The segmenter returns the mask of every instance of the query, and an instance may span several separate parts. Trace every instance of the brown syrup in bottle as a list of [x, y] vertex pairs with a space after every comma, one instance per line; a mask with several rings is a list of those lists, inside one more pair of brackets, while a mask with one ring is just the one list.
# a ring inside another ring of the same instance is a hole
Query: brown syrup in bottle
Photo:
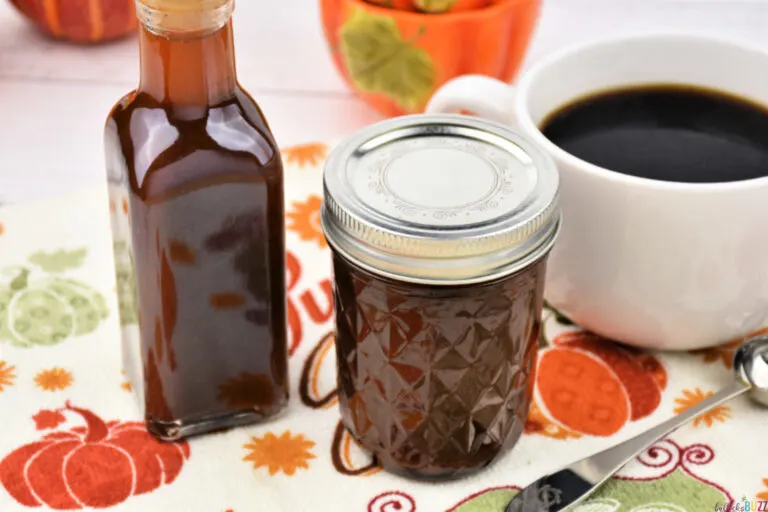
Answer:
[[206, 33], [157, 34], [145, 26], [141, 31], [141, 87], [121, 99], [108, 118], [105, 139], [113, 204], [123, 204], [128, 222], [114, 230], [115, 242], [127, 245], [135, 281], [138, 324], [143, 370], [143, 398], [148, 429], [160, 439], [170, 440], [258, 421], [278, 414], [288, 401], [283, 172], [280, 156], [268, 126], [257, 104], [236, 82], [231, 20]]

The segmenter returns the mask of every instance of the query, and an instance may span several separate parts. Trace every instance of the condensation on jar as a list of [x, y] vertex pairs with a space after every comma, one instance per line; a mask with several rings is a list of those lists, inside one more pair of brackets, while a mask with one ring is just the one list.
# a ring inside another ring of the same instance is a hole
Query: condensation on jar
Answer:
[[438, 479], [459, 477], [490, 465], [519, 440], [531, 404], [547, 258], [560, 230], [559, 176], [550, 157], [506, 127], [473, 117], [453, 115], [416, 115], [387, 120], [370, 126], [338, 145], [327, 161], [324, 178], [324, 202], [320, 218], [333, 254], [339, 399], [344, 425], [362, 446], [373, 453], [385, 469], [414, 478]]

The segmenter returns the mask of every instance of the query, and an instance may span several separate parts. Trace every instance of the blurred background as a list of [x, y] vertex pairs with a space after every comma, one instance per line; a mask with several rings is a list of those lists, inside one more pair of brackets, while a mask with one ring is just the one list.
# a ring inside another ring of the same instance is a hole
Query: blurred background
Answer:
[[[6, 0], [0, 0], [0, 202], [13, 203], [41, 199], [70, 192], [84, 186], [100, 184], [104, 179], [102, 136], [104, 118], [117, 100], [136, 86], [138, 78], [138, 54], [135, 36], [97, 46], [81, 46], [46, 38]], [[235, 15], [236, 45], [240, 81], [260, 104], [281, 147], [312, 142], [331, 142], [384, 116], [355, 96], [335, 68], [324, 37], [318, 0], [238, 0]], [[541, 15], [523, 64], [523, 70], [546, 55], [569, 44], [608, 35], [647, 31], [672, 30], [720, 36], [768, 50], [768, 0], [544, 0]]]

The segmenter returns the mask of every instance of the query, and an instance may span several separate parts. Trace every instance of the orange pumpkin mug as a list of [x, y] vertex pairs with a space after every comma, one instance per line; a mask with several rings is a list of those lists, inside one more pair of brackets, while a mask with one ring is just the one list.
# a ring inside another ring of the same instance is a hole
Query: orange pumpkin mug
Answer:
[[467, 74], [482, 74], [509, 82], [515, 77], [525, 56], [540, 12], [541, 0], [500, 0], [487, 7], [438, 15], [396, 10], [359, 0], [320, 0], [324, 32], [336, 67], [356, 94], [386, 116], [421, 113], [432, 95], [442, 84], [455, 77]]
[[134, 32], [137, 27], [137, 21], [135, 13], [134, 0], [96, 0], [76, 2], [65, 0], [9, 0], [13, 5], [41, 31], [51, 37], [79, 43], [92, 44], [116, 39]]

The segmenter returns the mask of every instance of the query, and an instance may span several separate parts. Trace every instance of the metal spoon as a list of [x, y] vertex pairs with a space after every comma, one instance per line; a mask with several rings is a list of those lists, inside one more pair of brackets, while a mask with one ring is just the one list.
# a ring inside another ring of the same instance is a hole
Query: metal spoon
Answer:
[[768, 334], [750, 339], [740, 346], [734, 358], [735, 381], [717, 393], [686, 411], [639, 435], [604, 451], [577, 462], [559, 471], [539, 479], [524, 489], [507, 505], [505, 512], [557, 512], [582, 502], [626, 464], [631, 461], [652, 444], [701, 414], [710, 410], [731, 399], [749, 391], [752, 398], [763, 405], [768, 406]]

